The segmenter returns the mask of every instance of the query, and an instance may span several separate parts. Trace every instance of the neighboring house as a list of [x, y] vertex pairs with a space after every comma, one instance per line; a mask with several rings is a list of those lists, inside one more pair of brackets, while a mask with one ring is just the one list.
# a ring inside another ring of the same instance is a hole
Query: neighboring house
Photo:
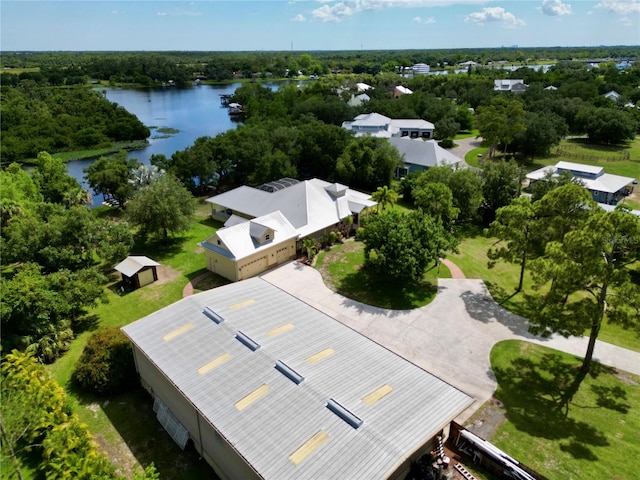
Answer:
[[551, 91], [556, 91], [559, 89], [553, 85], [550, 85], [546, 87], [545, 86], [544, 90]]
[[369, 101], [370, 101], [370, 96], [365, 93], [364, 93], [354, 96], [352, 95], [351, 99], [347, 102], [349, 106], [356, 107], [357, 107], [361, 106]]
[[469, 61], [463, 62], [459, 64], [457, 64], [461, 67], [474, 67], [478, 66], [478, 63], [474, 61], [470, 60]]
[[357, 83], [356, 85], [356, 89], [358, 93], [362, 93], [365, 92], [373, 87], [365, 83]]
[[129, 256], [115, 267], [115, 270], [121, 273], [122, 281], [132, 289], [136, 289], [154, 282], [158, 280], [157, 269], [160, 264], [153, 260], [145, 256]]
[[416, 63], [418, 64], [414, 64], [412, 68], [414, 76], [415, 75], [425, 75], [429, 73], [430, 71], [430, 65], [423, 63]]
[[474, 402], [470, 396], [259, 277], [189, 296], [122, 328], [132, 343], [136, 368], [143, 386], [154, 398], [153, 408], [160, 422], [182, 449], [188, 444], [210, 465], [221, 479], [305, 480], [310, 479], [406, 479], [413, 462], [436, 448], [438, 436], [449, 438], [451, 422]]
[[207, 259], [207, 269], [233, 281], [249, 278], [295, 257], [298, 242], [305, 238], [320, 238], [334, 229], [350, 216], [352, 225], [357, 228], [362, 213], [376, 205], [369, 194], [356, 191], [337, 183], [331, 183], [316, 179], [299, 182], [293, 179], [282, 179], [256, 188], [243, 186], [207, 199], [211, 206], [212, 218], [225, 222], [225, 226], [201, 243]]
[[525, 92], [528, 87], [522, 79], [498, 79], [494, 81], [494, 91], [507, 91], [517, 93]]
[[385, 138], [407, 136], [413, 138], [423, 138], [428, 139], [433, 138], [434, 124], [430, 122], [420, 119], [392, 119], [374, 112], [375, 113], [359, 114], [352, 122], [343, 122], [342, 127], [346, 129], [354, 132], [356, 137], [365, 136], [373, 136]]
[[603, 167], [561, 161], [554, 166], [549, 166], [538, 169], [526, 175], [526, 178], [533, 182], [541, 180], [551, 171], [553, 175], [557, 175], [563, 172], [568, 172], [572, 174], [575, 179], [579, 179], [591, 193], [594, 200], [599, 203], [614, 205], [616, 204], [633, 191], [633, 178], [604, 173]]
[[603, 95], [605, 98], [610, 99], [616, 102], [621, 99], [621, 94], [620, 94], [614, 90], [612, 90]]
[[393, 96], [394, 98], [398, 98], [404, 95], [411, 94], [413, 93], [413, 91], [406, 87], [402, 86], [395, 86], [393, 92]]
[[422, 171], [435, 166], [448, 165], [455, 169], [459, 168], [462, 164], [462, 160], [443, 148], [439, 146], [435, 140], [411, 139], [407, 137], [393, 137], [388, 139], [389, 143], [396, 147], [401, 155], [403, 160], [403, 166], [398, 168], [395, 173], [395, 178], [401, 178], [410, 173]]

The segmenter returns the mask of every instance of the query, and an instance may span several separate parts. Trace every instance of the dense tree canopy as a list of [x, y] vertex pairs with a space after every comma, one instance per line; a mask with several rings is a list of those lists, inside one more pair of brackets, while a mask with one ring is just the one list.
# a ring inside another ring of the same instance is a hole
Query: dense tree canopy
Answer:
[[365, 243], [365, 266], [378, 274], [403, 282], [414, 282], [420, 280], [429, 264], [437, 262], [445, 252], [455, 247], [455, 238], [431, 217], [418, 210], [405, 215], [394, 210], [389, 210], [383, 213], [367, 217], [364, 227], [358, 234], [359, 238]]

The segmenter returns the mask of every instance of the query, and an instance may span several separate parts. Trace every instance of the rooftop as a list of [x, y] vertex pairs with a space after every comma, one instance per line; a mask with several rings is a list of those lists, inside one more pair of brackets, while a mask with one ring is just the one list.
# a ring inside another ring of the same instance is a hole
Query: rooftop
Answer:
[[264, 479], [363, 478], [383, 478], [391, 474], [403, 460], [470, 404], [471, 398], [448, 384], [260, 278], [254, 278], [187, 297], [122, 329], [132, 341], [245, 459]]

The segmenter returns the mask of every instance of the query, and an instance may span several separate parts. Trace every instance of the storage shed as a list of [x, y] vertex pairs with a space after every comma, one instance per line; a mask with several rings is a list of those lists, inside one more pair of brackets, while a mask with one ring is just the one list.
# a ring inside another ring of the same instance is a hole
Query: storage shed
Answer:
[[450, 421], [472, 403], [472, 399], [461, 391], [262, 279], [256, 277], [187, 297], [122, 329], [132, 342], [136, 366], [143, 385], [153, 396], [158, 418], [182, 447], [191, 441], [196, 450], [213, 468], [222, 479], [402, 479], [408, 474], [411, 462], [434, 448], [436, 435], [448, 436]]
[[139, 288], [158, 280], [157, 269], [160, 264], [145, 256], [129, 256], [114, 268], [121, 273], [123, 282], [133, 289]]

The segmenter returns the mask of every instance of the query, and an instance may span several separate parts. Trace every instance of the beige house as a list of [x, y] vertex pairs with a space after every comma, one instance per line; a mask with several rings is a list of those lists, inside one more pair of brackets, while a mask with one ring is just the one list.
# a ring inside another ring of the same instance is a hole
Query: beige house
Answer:
[[338, 183], [331, 183], [315, 179], [300, 182], [294, 179], [284, 178], [255, 188], [243, 186], [207, 199], [211, 206], [211, 214], [214, 219], [225, 222], [223, 228], [201, 243], [207, 257], [207, 269], [233, 281], [243, 280], [259, 274], [275, 266], [295, 258], [299, 242], [305, 238], [320, 239], [348, 219], [354, 228], [358, 226], [360, 217], [366, 210], [376, 205], [369, 194], [356, 191]]

